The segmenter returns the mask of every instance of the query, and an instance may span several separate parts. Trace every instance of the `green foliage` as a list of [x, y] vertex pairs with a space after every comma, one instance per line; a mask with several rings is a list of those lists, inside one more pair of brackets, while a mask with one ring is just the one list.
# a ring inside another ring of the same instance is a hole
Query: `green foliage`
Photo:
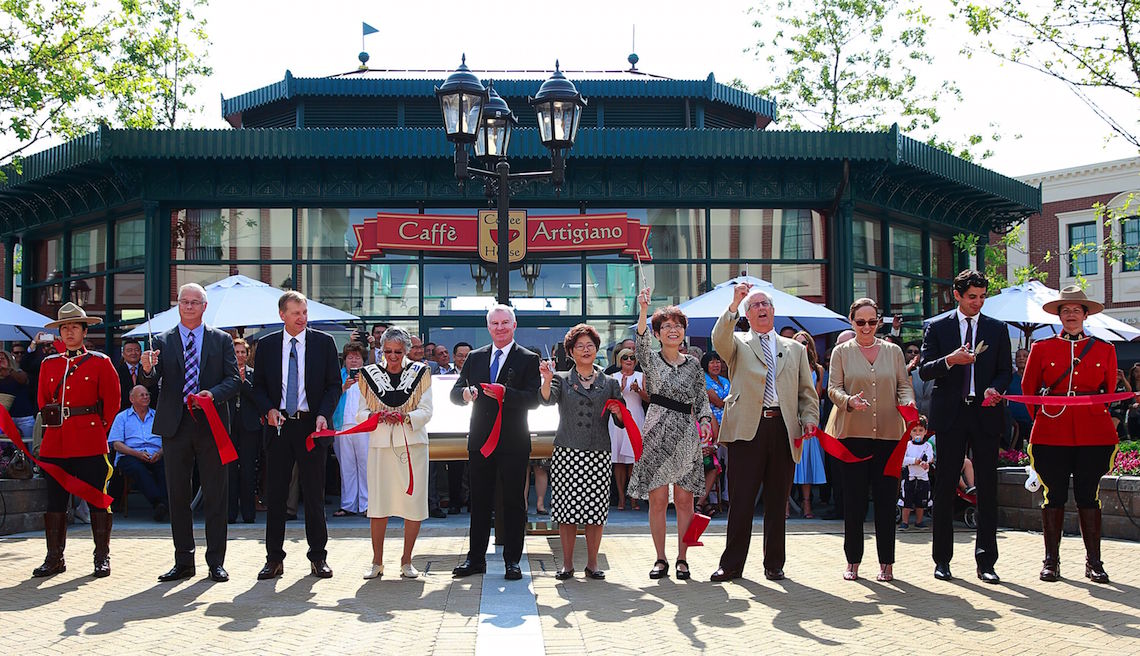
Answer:
[[[1025, 224], [1019, 224], [1002, 236], [996, 244], [986, 243], [983, 252], [983, 272], [989, 282], [988, 295], [994, 295], [1000, 293], [1002, 289], [1014, 285], [1020, 285], [1032, 280], [1037, 280], [1043, 283], [1047, 280], [1048, 273], [1039, 269], [1032, 261], [1015, 269], [1012, 281], [1006, 277], [1006, 272], [1009, 249], [1029, 254], [1020, 247], [1021, 237]], [[959, 233], [953, 237], [953, 243], [958, 250], [969, 253], [975, 253], [980, 241], [978, 235]], [[1042, 263], [1051, 261], [1052, 255], [1049, 251], [1039, 255]]]
[[[1114, 116], [1088, 94], [1089, 90], [1104, 89], [1119, 97], [1124, 93], [1132, 99], [1131, 110], [1134, 115], [1140, 108], [1140, 0], [1047, 0], [1036, 3], [1008, 0], [980, 1], [952, 0], [961, 18], [973, 34], [986, 37], [975, 47], [1009, 61], [1021, 64], [1062, 81], [1104, 121], [1117, 133], [1134, 145], [1140, 146], [1140, 120]], [[975, 48], [968, 46], [962, 51], [970, 55]]]
[[984, 158], [993, 153], [984, 147], [987, 140], [996, 140], [997, 135], [970, 135], [960, 142], [935, 135], [935, 128], [943, 116], [939, 113], [961, 103], [961, 92], [953, 82], [931, 78], [933, 58], [927, 48], [927, 31], [936, 25], [915, 0], [777, 0], [774, 6], [753, 8], [754, 24], [764, 35], [750, 50], [768, 63], [773, 82], [756, 90], [758, 94], [777, 99], [786, 125], [791, 129], [854, 130], [886, 130], [895, 122], [907, 134], [913, 133], [931, 145], [967, 159]]

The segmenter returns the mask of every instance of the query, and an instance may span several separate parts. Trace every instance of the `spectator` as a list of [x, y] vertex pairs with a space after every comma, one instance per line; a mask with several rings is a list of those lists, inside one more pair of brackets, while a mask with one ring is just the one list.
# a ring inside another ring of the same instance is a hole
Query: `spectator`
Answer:
[[910, 374], [912, 386], [914, 390], [916, 406], [920, 414], [925, 415], [929, 412], [934, 381], [923, 381], [919, 375], [918, 366], [921, 349], [921, 342], [908, 342], [904, 347], [904, 356], [907, 362], [907, 370]]
[[[800, 461], [796, 463], [793, 484], [801, 485], [802, 503], [801, 509], [803, 519], [815, 519], [811, 506], [812, 492], [812, 485], [826, 485], [827, 479], [824, 466], [823, 451], [818, 439], [814, 437], [804, 437]], [[792, 338], [804, 346], [807, 352], [813, 385], [819, 398], [824, 398], [824, 371], [818, 360], [814, 337], [806, 331], [798, 331]], [[786, 508], [786, 516], [790, 514]]]
[[425, 362], [425, 350], [423, 341], [419, 336], [411, 335], [411, 346], [407, 357], [414, 362]]
[[27, 373], [29, 378], [28, 382], [30, 389], [37, 390], [39, 373], [43, 361], [56, 353], [54, 342], [55, 336], [46, 332], [39, 332], [33, 341], [28, 345], [26, 353], [21, 363], [21, 369]]
[[261, 457], [263, 429], [260, 416], [253, 397], [253, 369], [248, 364], [251, 355], [249, 344], [242, 338], [234, 338], [233, 343], [239, 377], [239, 393], [229, 401], [230, 431], [238, 456], [237, 460], [228, 464], [228, 493], [229, 497], [228, 518], [229, 523], [236, 523], [239, 513], [244, 523], [253, 523], [256, 518], [256, 495], [258, 462], [265, 462]]
[[166, 480], [161, 437], [153, 433], [154, 411], [150, 406], [150, 394], [144, 385], [135, 385], [128, 395], [130, 405], [115, 417], [108, 435], [108, 441], [115, 454], [115, 467], [122, 475], [129, 477], [153, 508], [155, 522], [165, 522], [168, 516]]
[[451, 362], [448, 348], [444, 345], [440, 344], [435, 346], [435, 354], [434, 361], [431, 362], [432, 368], [431, 374], [453, 375], [458, 373], [458, 369]]
[[467, 342], [459, 342], [453, 347], [452, 351], [454, 360], [454, 366], [457, 372], [461, 371], [468, 356], [473, 347]]
[[901, 499], [902, 515], [900, 529], [907, 530], [909, 522], [910, 514], [914, 510], [916, 517], [915, 528], [925, 528], [924, 513], [930, 499], [929, 468], [934, 462], [934, 452], [933, 445], [927, 441], [927, 417], [920, 415], [918, 422], [910, 432], [910, 439], [903, 462], [907, 469], [907, 479], [903, 486]]
[[790, 339], [794, 338], [797, 332], [796, 328], [792, 326], [786, 326], [781, 328], [779, 332], [780, 336]]
[[[4, 405], [9, 412], [26, 445], [30, 445], [37, 411], [36, 406], [32, 399], [32, 394], [27, 373], [19, 369], [12, 354], [8, 352], [0, 351], [0, 397], [4, 397]], [[10, 402], [4, 395], [11, 397]], [[10, 436], [13, 440], [16, 436]]]
[[127, 341], [123, 343], [121, 352], [122, 357], [115, 367], [119, 380], [121, 395], [121, 407], [126, 408], [130, 406], [130, 401], [129, 397], [132, 389], [139, 383], [139, 375], [141, 374], [140, 363], [142, 351], [140, 344], [134, 341]]
[[705, 474], [705, 486], [702, 494], [697, 501], [697, 506], [705, 515], [714, 516], [717, 510], [709, 505], [708, 498], [715, 483], [722, 470], [721, 459], [718, 455], [716, 441], [723, 416], [725, 400], [730, 390], [730, 382], [724, 374], [728, 368], [715, 351], [711, 351], [700, 359], [705, 373], [706, 390], [714, 420], [710, 437], [702, 442], [703, 465]]
[[382, 345], [380, 341], [382, 336], [389, 326], [387, 323], [378, 323], [373, 326], [370, 334], [368, 337], [368, 351], [366, 361], [367, 364], [383, 363]]
[[[1140, 403], [1133, 402], [1130, 406], [1126, 422], [1126, 427], [1129, 435], [1134, 439], [1140, 439]], [[1140, 363], [1136, 363], [1131, 368], [1129, 372], [1129, 381], [1133, 391], [1140, 390]]]
[[[1126, 399], [1109, 405], [1109, 409], [1113, 424], [1117, 431], [1118, 438], [1122, 440], [1128, 439], [1127, 418], [1128, 410], [1132, 404], [1131, 400]], [[1114, 391], [1119, 392], [1126, 391], [1130, 392], [1134, 391], [1126, 377], [1122, 369], [1117, 369], [1116, 386]]]
[[[1009, 402], [1008, 406], [1013, 425], [1013, 434], [1009, 444], [1010, 448], [1019, 449], [1022, 443], [1028, 439], [1032, 423], [1027, 407], [1023, 403]], [[1022, 386], [1022, 378], [1029, 353], [1028, 349], [1018, 349], [1015, 354], [1015, 367], [1008, 390], [1010, 395], [1019, 395], [1024, 393]], [[920, 413], [925, 414], [920, 403], [919, 407]], [[916, 385], [916, 397], [919, 389]], [[929, 381], [931, 385], [934, 381]]]
[[[635, 424], [640, 429], [645, 425], [645, 415], [643, 403], [648, 402], [650, 396], [645, 388], [643, 372], [637, 371], [637, 360], [632, 348], [622, 348], [615, 358], [621, 367], [609, 376], [619, 382], [623, 398]], [[634, 455], [626, 428], [611, 423], [609, 427], [611, 442], [611, 457], [618, 498], [617, 510], [625, 510], [626, 488], [634, 460]], [[632, 510], [641, 510], [637, 498], [630, 498]]]
[[435, 354], [436, 344], [433, 342], [427, 342], [424, 346], [424, 353], [425, 361], [430, 362], [435, 360]]
[[15, 343], [12, 347], [11, 351], [15, 364], [14, 368], [21, 368], [23, 358], [28, 348], [22, 343]]
[[[610, 365], [603, 371], [607, 376], [611, 376], [615, 373], [622, 370], [622, 366], [620, 360], [620, 353], [625, 350], [629, 350], [632, 354], [635, 348], [635, 342], [632, 338], [627, 338], [618, 343], [613, 350], [614, 356]], [[635, 371], [640, 371], [640, 365], [637, 364]]]
[[[369, 436], [365, 432], [334, 437], [334, 448], [340, 471], [341, 484], [340, 507], [332, 516], [337, 517], [367, 513], [368, 504], [367, 473]], [[343, 349], [344, 365], [341, 370], [342, 393], [333, 416], [334, 429], [338, 431], [356, 424], [356, 418], [362, 398], [359, 382], [361, 369], [364, 365], [365, 345], [350, 341]]]

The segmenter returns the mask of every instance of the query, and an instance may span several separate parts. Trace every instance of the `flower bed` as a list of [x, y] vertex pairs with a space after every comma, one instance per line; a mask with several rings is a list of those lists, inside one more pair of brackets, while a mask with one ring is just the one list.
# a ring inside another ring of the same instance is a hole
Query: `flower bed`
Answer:
[[1140, 441], [1126, 441], [1120, 443], [1116, 457], [1114, 469], [1109, 474], [1120, 476], [1140, 476]]

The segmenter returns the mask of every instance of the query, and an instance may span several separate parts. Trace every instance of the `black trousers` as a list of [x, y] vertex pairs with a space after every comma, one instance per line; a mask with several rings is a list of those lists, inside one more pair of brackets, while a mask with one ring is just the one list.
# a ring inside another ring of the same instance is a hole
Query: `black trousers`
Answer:
[[1117, 445], [1079, 446], [1058, 446], [1031, 444], [1029, 450], [1031, 464], [1038, 475], [1044, 488], [1044, 508], [1063, 508], [1067, 502], [1070, 476], [1073, 482], [1073, 492], [1078, 508], [1087, 509], [1099, 509], [1101, 505], [1098, 496], [1100, 479], [1112, 468]]
[[768, 570], [782, 570], [786, 560], [785, 539], [785, 509], [794, 476], [795, 463], [792, 458], [786, 426], [782, 418], [760, 419], [755, 436], [750, 440], [728, 442], [728, 491], [731, 502], [729, 507], [726, 546], [718, 564], [728, 573], [739, 573], [743, 571], [749, 549], [752, 532], [755, 500], [762, 487], [762, 499], [764, 511], [763, 534], [763, 567]]
[[261, 449], [261, 431], [250, 431], [240, 428], [231, 433], [239, 459], [228, 464], [229, 490], [228, 516], [230, 521], [235, 521], [239, 516], [247, 523], [254, 521], [256, 517], [255, 496], [257, 481], [256, 472]]
[[971, 450], [973, 460], [977, 493], [977, 523], [975, 557], [978, 568], [992, 568], [998, 559], [996, 535], [997, 521], [997, 456], [1002, 426], [1002, 411], [1001, 407], [983, 408], [979, 403], [971, 404], [962, 403], [952, 421], [938, 432], [936, 438], [937, 452], [936, 471], [934, 476], [933, 535], [932, 555], [935, 563], [949, 564], [953, 556], [954, 508], [957, 487], [967, 449]]
[[899, 478], [884, 476], [884, 469], [898, 441], [850, 437], [843, 440], [843, 444], [857, 457], [872, 457], [866, 461], [851, 463], [843, 463], [844, 525], [844, 551], [848, 563], [857, 564], [862, 562], [864, 551], [864, 521], [866, 517], [869, 485], [873, 496], [875, 533], [878, 559], [880, 564], [893, 564], [895, 560], [895, 509], [897, 505]]
[[194, 497], [193, 475], [196, 462], [204, 503], [206, 548], [205, 560], [209, 567], [224, 566], [227, 535], [226, 513], [228, 493], [228, 479], [205, 415], [201, 410], [195, 410], [193, 415], [184, 407], [178, 428], [173, 436], [162, 439], [170, 517], [176, 564], [190, 566], [195, 564], [195, 545], [191, 504]]
[[[94, 455], [75, 457], [41, 457], [40, 461], [57, 465], [73, 476], [106, 493], [108, 484], [113, 471], [107, 455]], [[55, 479], [46, 475], [48, 498], [46, 512], [66, 512], [69, 508], [71, 493], [66, 490]]]
[[326, 462], [331, 438], [318, 438], [312, 451], [306, 451], [306, 437], [315, 430], [316, 414], [308, 413], [297, 419], [287, 419], [279, 437], [275, 428], [269, 428], [268, 450], [266, 548], [268, 562], [282, 562], [286, 555], [284, 549], [286, 506], [294, 463], [298, 466], [300, 483], [304, 504], [305, 531], [309, 548], [307, 556], [311, 562], [326, 561], [328, 534], [324, 506]]
[[505, 564], [516, 564], [521, 560], [527, 512], [527, 503], [524, 490], [530, 453], [522, 452], [503, 452], [497, 450], [486, 459], [478, 451], [470, 452], [468, 467], [470, 474], [470, 547], [467, 558], [473, 563], [485, 562], [492, 524], [491, 517], [494, 504], [496, 485], [501, 485], [503, 512], [502, 524], [504, 535], [500, 536], [503, 547], [503, 556]]

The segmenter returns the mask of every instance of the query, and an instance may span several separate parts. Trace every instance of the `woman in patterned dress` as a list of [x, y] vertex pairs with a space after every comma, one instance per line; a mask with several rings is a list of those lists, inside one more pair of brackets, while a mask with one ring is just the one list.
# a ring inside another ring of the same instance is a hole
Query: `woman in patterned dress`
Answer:
[[623, 401], [619, 382], [605, 376], [595, 362], [601, 336], [588, 324], [578, 324], [569, 330], [564, 339], [565, 350], [572, 355], [574, 366], [568, 371], [556, 373], [553, 361], [545, 360], [540, 365], [542, 399], [545, 405], [558, 405], [560, 418], [550, 462], [551, 492], [551, 518], [558, 524], [564, 564], [555, 576], [559, 581], [571, 578], [574, 572], [573, 555], [578, 524], [585, 525], [587, 553], [586, 576], [592, 579], [605, 579], [605, 573], [598, 569], [597, 559], [604, 526], [608, 517], [611, 468], [611, 443], [608, 427], [610, 415], [621, 425], [620, 410], [605, 410], [605, 404], [611, 400]]
[[645, 376], [645, 386], [650, 395], [650, 405], [644, 425], [642, 458], [634, 464], [628, 488], [630, 497], [649, 499], [650, 528], [657, 557], [649, 575], [652, 580], [667, 576], [669, 564], [665, 557], [666, 515], [671, 485], [677, 514], [678, 554], [675, 568], [678, 579], [690, 579], [690, 572], [686, 559], [687, 547], [681, 539], [688, 527], [694, 513], [694, 495], [701, 493], [705, 482], [701, 441], [710, 439], [712, 418], [704, 373], [697, 358], [680, 352], [687, 326], [687, 317], [675, 306], [660, 308], [653, 314], [651, 325], [663, 348], [658, 352], [651, 351], [646, 322], [651, 290], [646, 288], [638, 295], [639, 313], [636, 346], [637, 356]]

